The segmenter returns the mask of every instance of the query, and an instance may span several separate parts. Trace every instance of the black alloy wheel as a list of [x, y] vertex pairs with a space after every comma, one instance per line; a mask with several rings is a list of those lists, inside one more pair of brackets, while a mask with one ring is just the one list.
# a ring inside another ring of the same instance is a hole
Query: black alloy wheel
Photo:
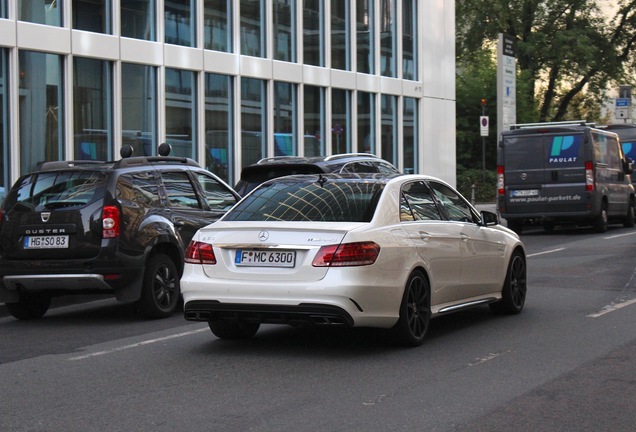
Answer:
[[430, 284], [422, 272], [416, 270], [410, 276], [406, 284], [404, 293], [400, 308], [400, 315], [398, 321], [392, 329], [396, 341], [405, 346], [414, 347], [422, 344], [429, 328], [431, 316]]
[[177, 309], [180, 299], [180, 278], [175, 264], [167, 255], [159, 254], [152, 257], [149, 262], [144, 277], [141, 297], [138, 303], [139, 312], [144, 316], [148, 318], [163, 318], [172, 315]]
[[525, 257], [519, 252], [514, 252], [510, 260], [502, 292], [502, 299], [489, 305], [493, 312], [503, 314], [517, 314], [521, 312], [524, 306], [527, 292], [526, 263]]

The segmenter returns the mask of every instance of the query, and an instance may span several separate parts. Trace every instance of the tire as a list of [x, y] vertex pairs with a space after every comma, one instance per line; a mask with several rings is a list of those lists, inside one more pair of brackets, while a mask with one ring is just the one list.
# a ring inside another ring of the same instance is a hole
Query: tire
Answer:
[[596, 218], [594, 222], [594, 228], [597, 232], [602, 233], [606, 232], [608, 227], [607, 205], [604, 201], [601, 206], [600, 214]]
[[20, 293], [18, 302], [14, 303], [6, 303], [5, 305], [10, 314], [14, 317], [21, 320], [33, 320], [42, 318], [49, 308], [51, 303], [51, 297], [48, 295], [42, 295], [28, 294]]
[[144, 276], [141, 297], [137, 304], [138, 312], [144, 317], [153, 319], [158, 318], [164, 318], [173, 314], [176, 310], [180, 301], [180, 277], [175, 264], [167, 255], [161, 254], [156, 254], [149, 261]]
[[523, 221], [521, 220], [517, 220], [513, 219], [511, 220], [507, 220], [507, 227], [519, 235], [522, 233], [523, 229]]
[[635, 226], [635, 221], [634, 200], [630, 198], [627, 214], [623, 223], [624, 227], [631, 228]]
[[489, 305], [492, 312], [500, 314], [517, 314], [521, 312], [524, 306], [527, 292], [526, 265], [526, 261], [523, 255], [518, 252], [514, 252], [509, 263], [505, 281], [502, 290], [502, 299]]
[[257, 332], [260, 327], [260, 323], [253, 323], [235, 320], [219, 320], [215, 321], [212, 321], [208, 323], [210, 329], [215, 336], [221, 339], [232, 340], [246, 340], [252, 338]]
[[430, 285], [427, 279], [421, 271], [414, 271], [408, 278], [400, 306], [399, 317], [398, 321], [391, 330], [394, 340], [401, 345], [411, 347], [415, 347], [422, 344], [429, 328], [431, 316], [430, 298], [431, 294]]

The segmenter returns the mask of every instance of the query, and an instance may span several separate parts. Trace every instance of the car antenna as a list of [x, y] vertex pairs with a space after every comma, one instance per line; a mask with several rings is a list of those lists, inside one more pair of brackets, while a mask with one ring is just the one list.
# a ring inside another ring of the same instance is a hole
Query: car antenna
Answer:
[[320, 186], [323, 187], [324, 187], [324, 185], [327, 181], [328, 180], [321, 175], [323, 174], [319, 174], [319, 177], [317, 181]]

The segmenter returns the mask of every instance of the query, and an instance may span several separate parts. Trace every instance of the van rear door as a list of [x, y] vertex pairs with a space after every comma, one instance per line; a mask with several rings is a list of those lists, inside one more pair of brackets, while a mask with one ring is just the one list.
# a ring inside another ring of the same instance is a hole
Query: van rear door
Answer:
[[585, 147], [586, 136], [583, 131], [556, 130], [552, 129], [547, 133], [511, 134], [503, 137], [503, 154], [506, 213], [511, 216], [518, 215], [522, 217], [537, 217], [586, 211], [585, 186]]

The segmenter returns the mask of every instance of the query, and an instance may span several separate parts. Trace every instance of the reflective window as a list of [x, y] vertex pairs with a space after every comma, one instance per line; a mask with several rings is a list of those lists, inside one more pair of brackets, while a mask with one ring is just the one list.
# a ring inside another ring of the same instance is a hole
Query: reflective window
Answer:
[[126, 63], [122, 63], [121, 67], [122, 81], [121, 107], [122, 111], [122, 145], [132, 145], [135, 155], [153, 155], [158, 146], [157, 127], [157, 91], [156, 68], [151, 66]]
[[170, 207], [197, 209], [201, 209], [203, 204], [199, 202], [198, 196], [190, 179], [187, 173], [182, 171], [176, 172], [169, 172], [163, 171], [161, 174], [168, 199]]
[[477, 223], [480, 219], [479, 215], [472, 211], [470, 205], [457, 193], [446, 185], [435, 182], [430, 182], [429, 184], [438, 202], [443, 210], [446, 214], [449, 220], [453, 221], [470, 222]]
[[127, 0], [121, 2], [121, 36], [126, 37], [154, 41], [156, 40], [156, 0]]
[[56, 26], [62, 26], [62, 4], [65, 2], [48, 0], [18, 0], [18, 20], [47, 25]]
[[196, 158], [196, 151], [195, 147], [196, 139], [196, 76], [195, 72], [170, 68], [165, 68], [165, 79], [166, 105], [165, 109], [166, 121], [166, 140], [172, 147], [171, 156], [176, 156]]
[[240, 0], [240, 36], [241, 54], [256, 57], [266, 57], [266, 9], [266, 2], [259, 0]]
[[397, 51], [396, 42], [396, 0], [380, 0], [380, 72], [382, 76], [392, 77], [396, 77], [396, 55]]
[[372, 74], [375, 72], [374, 61], [374, 0], [357, 0], [356, 5], [356, 33], [357, 45], [357, 71], [363, 73]]
[[402, 7], [402, 55], [403, 79], [414, 80], [418, 79], [417, 66], [417, 0], [403, 0]]
[[403, 186], [400, 207], [400, 221], [442, 220], [442, 218], [436, 204], [427, 185], [423, 182], [418, 181], [407, 184]]
[[196, 20], [195, 16], [196, 10], [195, 8], [196, 0], [165, 0], [164, 19], [165, 17], [165, 43], [192, 47], [196, 47]]
[[231, 4], [232, 0], [204, 0], [204, 43], [205, 49], [227, 52], [232, 52], [232, 27]]
[[267, 132], [267, 96], [266, 81], [253, 78], [241, 77], [241, 156], [242, 154], [241, 163], [242, 167], [255, 163], [266, 156]]
[[0, 2], [0, 18], [7, 18], [7, 2]]
[[351, 113], [350, 109], [351, 105], [351, 93], [349, 90], [337, 89], [332, 89], [332, 154], [346, 153], [351, 151]]
[[358, 94], [357, 113], [358, 135], [358, 151], [375, 154], [376, 150], [375, 127], [375, 94], [359, 91]]
[[395, 165], [397, 162], [397, 96], [383, 94], [381, 97], [381, 132], [382, 158]]
[[232, 87], [232, 78], [225, 75], [205, 73], [205, 109], [206, 151], [205, 167], [227, 182], [232, 178], [233, 168], [233, 119], [231, 107], [233, 106], [232, 99], [233, 92]]
[[9, 159], [10, 155], [9, 150], [8, 127], [8, 89], [7, 85], [8, 77], [8, 62], [7, 58], [8, 52], [6, 49], [0, 49], [0, 157], [2, 161], [0, 164], [0, 202], [4, 197], [7, 189], [10, 185]]
[[297, 104], [297, 85], [283, 82], [274, 82], [274, 101], [273, 105], [274, 115], [274, 156], [288, 156], [297, 154], [297, 124], [296, 120]]
[[296, 33], [295, 29], [296, 17], [296, 1], [291, 0], [274, 0], [273, 7], [273, 19], [274, 51], [273, 55], [274, 59], [289, 62], [296, 62]]
[[418, 116], [417, 103], [417, 99], [405, 97], [403, 103], [403, 172], [407, 174], [417, 173], [417, 153], [418, 143], [417, 138], [418, 134], [417, 121]]
[[73, 0], [72, 5], [72, 12], [73, 28], [75, 29], [101, 33], [111, 33], [111, 5], [109, 0]]
[[202, 173], [197, 173], [196, 177], [204, 193], [206, 201], [212, 211], [226, 211], [234, 205], [237, 201], [236, 197], [223, 185], [213, 177]]
[[304, 64], [319, 66], [324, 66], [324, 23], [323, 0], [303, 0], [303, 46]]
[[350, 70], [350, 9], [350, 1], [331, 0], [331, 67], [337, 69]]
[[63, 61], [62, 56], [28, 51], [19, 51], [20, 88], [19, 110], [20, 126], [20, 175], [35, 169], [39, 163], [46, 161], [65, 160], [63, 141], [64, 132], [63, 79]]
[[325, 154], [324, 137], [325, 99], [325, 88], [321, 87], [305, 85], [304, 88], [304, 156], [316, 156]]
[[112, 160], [111, 150], [112, 146], [112, 89], [111, 66], [110, 62], [101, 60], [77, 57], [73, 58], [73, 110], [74, 144], [74, 159], [85, 160]]

